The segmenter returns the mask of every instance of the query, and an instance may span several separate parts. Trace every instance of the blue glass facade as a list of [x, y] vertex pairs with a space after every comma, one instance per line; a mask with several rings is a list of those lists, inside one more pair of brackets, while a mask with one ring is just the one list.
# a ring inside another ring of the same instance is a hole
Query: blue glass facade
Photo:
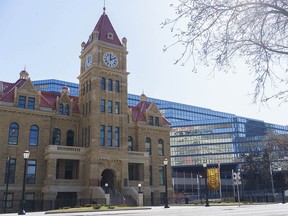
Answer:
[[[203, 157], [208, 164], [216, 164], [221, 163], [222, 165], [235, 166], [241, 162], [241, 158], [244, 153], [261, 151], [263, 147], [262, 141], [264, 136], [267, 131], [273, 131], [279, 134], [288, 134], [288, 127], [274, 124], [270, 124], [260, 120], [251, 119], [230, 114], [199, 107], [172, 102], [153, 98], [147, 98], [147, 101], [154, 102], [163, 113], [165, 117], [171, 124], [172, 131], [170, 136], [171, 156], [171, 164], [175, 169], [199, 167], [203, 162]], [[56, 80], [41, 80], [32, 82], [38, 90], [59, 92], [64, 85], [70, 88], [70, 94], [74, 96], [78, 96], [78, 84]], [[135, 106], [140, 100], [140, 96], [132, 94], [128, 94], [128, 105]]]
[[70, 91], [70, 95], [74, 96], [78, 96], [78, 87], [79, 85], [75, 83], [58, 80], [52, 79], [48, 79], [46, 80], [40, 80], [34, 81], [32, 82], [35, 87], [39, 90], [43, 91], [54, 92], [60, 93], [61, 89], [65, 86], [69, 87]]

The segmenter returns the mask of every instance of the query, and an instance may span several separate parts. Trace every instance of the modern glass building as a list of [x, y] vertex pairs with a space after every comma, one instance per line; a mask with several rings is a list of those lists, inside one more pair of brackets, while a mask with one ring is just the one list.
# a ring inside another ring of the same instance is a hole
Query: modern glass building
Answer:
[[[171, 124], [170, 142], [171, 150], [171, 164], [173, 168], [174, 186], [176, 192], [192, 192], [197, 188], [202, 181], [198, 179], [199, 173], [203, 172], [202, 164], [205, 162], [211, 166], [217, 167], [221, 164], [221, 172], [222, 184], [232, 185], [231, 176], [231, 171], [237, 169], [239, 164], [243, 163], [243, 155], [253, 152], [257, 153], [263, 150], [263, 138], [268, 131], [272, 131], [281, 134], [288, 134], [288, 126], [284, 126], [272, 124], [259, 120], [242, 117], [209, 109], [162, 100], [148, 97], [146, 101], [154, 102], [163, 113], [165, 117]], [[78, 84], [56, 80], [41, 80], [32, 82], [39, 90], [59, 92], [63, 86], [70, 87], [70, 95], [78, 96]], [[140, 100], [140, 96], [132, 94], [128, 94], [128, 105], [135, 106]]]

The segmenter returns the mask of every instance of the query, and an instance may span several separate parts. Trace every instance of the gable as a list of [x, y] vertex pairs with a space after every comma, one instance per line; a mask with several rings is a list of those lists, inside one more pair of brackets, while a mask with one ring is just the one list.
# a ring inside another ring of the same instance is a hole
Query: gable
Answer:
[[150, 106], [148, 107], [146, 112], [149, 114], [149, 113], [152, 114], [161, 116], [162, 115], [160, 111], [154, 102], [151, 102]]
[[27, 79], [24, 83], [19, 89], [18, 87], [18, 94], [20, 93], [24, 93], [24, 94], [37, 96], [38, 95], [38, 91], [33, 85], [30, 79]]
[[70, 96], [69, 98], [68, 94], [62, 94], [59, 99], [59, 102], [62, 102], [70, 104]]

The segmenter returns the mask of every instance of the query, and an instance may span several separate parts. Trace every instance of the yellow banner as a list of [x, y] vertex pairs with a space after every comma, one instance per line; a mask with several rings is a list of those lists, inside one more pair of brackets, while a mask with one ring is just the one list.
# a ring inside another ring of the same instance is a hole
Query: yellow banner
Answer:
[[219, 174], [219, 168], [207, 168], [207, 172], [206, 175], [207, 173], [208, 189], [211, 190], [218, 190], [220, 189]]

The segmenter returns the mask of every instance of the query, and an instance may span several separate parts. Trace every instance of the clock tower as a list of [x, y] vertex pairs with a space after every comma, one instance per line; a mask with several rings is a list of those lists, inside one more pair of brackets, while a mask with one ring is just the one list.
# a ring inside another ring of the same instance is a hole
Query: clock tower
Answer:
[[128, 117], [127, 94], [127, 79], [128, 73], [126, 70], [126, 57], [128, 53], [126, 47], [127, 41], [125, 37], [120, 41], [106, 13], [104, 8], [101, 16], [91, 34], [87, 42], [82, 42], [81, 46], [82, 50], [80, 55], [81, 63], [79, 79], [79, 107], [81, 111], [81, 119], [79, 131], [79, 141], [87, 150], [87, 155], [85, 164], [86, 174], [86, 185], [93, 198], [98, 196], [100, 187], [108, 186], [110, 190], [120, 190], [127, 185], [128, 177], [127, 126]]

